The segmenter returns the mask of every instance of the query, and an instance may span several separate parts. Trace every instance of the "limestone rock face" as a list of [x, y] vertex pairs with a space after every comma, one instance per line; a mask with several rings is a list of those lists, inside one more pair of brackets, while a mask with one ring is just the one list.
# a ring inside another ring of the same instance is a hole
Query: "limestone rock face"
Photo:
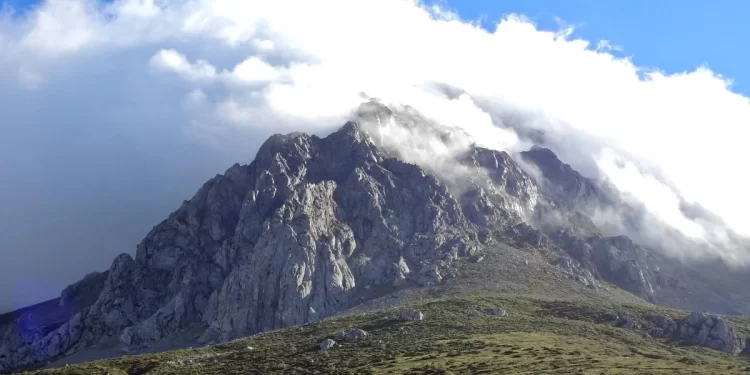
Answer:
[[79, 281], [66, 287], [61, 293], [59, 303], [62, 308], [68, 307], [80, 311], [92, 305], [98, 298], [108, 277], [109, 271], [103, 272], [92, 272]]
[[591, 271], [581, 266], [578, 262], [567, 256], [562, 256], [552, 264], [554, 264], [561, 269], [570, 277], [582, 284], [594, 288], [601, 286], [596, 280]]
[[567, 201], [598, 201], [606, 199], [606, 194], [590, 180], [583, 176], [569, 165], [562, 162], [558, 158], [551, 150], [543, 147], [535, 146], [530, 149], [519, 154], [523, 160], [532, 164], [537, 168], [544, 177], [543, 184], [543, 188], [548, 191], [551, 196]]
[[[469, 175], [479, 180], [476, 189], [469, 190], [470, 198], [467, 203], [473, 205], [476, 213], [475, 218], [486, 223], [490, 223], [496, 220], [487, 221], [488, 218], [503, 213], [494, 206], [502, 207], [506, 213], [526, 219], [531, 217], [539, 199], [538, 187], [516, 162], [512, 158], [507, 152], [487, 149], [479, 147], [473, 147], [463, 158], [463, 163], [474, 168]], [[481, 177], [486, 177], [491, 183], [481, 183]], [[490, 207], [486, 207], [489, 200], [491, 202]], [[485, 195], [484, 199], [475, 199]]]
[[[357, 247], [352, 231], [336, 218], [337, 205], [332, 197], [337, 184], [331, 181], [315, 184], [303, 185], [293, 192], [290, 200], [279, 208], [251, 253], [228, 276], [214, 298], [209, 301], [210, 307], [204, 319], [215, 330], [219, 331], [223, 340], [250, 333], [308, 322], [311, 310], [326, 315], [341, 309], [347, 303], [348, 293], [357, 285], [353, 273], [347, 262]], [[268, 283], [266, 277], [274, 282]]]
[[689, 344], [703, 346], [735, 355], [742, 353], [745, 349], [746, 341], [738, 336], [722, 317], [714, 314], [709, 314], [694, 312], [687, 317], [670, 325], [665, 331], [665, 335], [671, 339], [681, 341]]
[[[179, 330], [199, 323], [209, 327], [201, 338], [203, 342], [227, 340], [262, 331], [315, 321], [348, 307], [354, 294], [366, 285], [401, 285], [413, 278], [424, 282], [439, 283], [453, 272], [446, 270], [454, 259], [475, 255], [481, 246], [475, 229], [462, 213], [460, 204], [445, 185], [418, 167], [393, 158], [378, 148], [356, 123], [351, 122], [326, 138], [297, 134], [272, 136], [259, 150], [253, 163], [244, 166], [236, 165], [204, 184], [194, 197], [156, 226], [138, 246], [134, 259], [125, 253], [114, 260], [95, 300], [74, 319], [45, 336], [26, 341], [6, 339], [2, 345], [12, 358], [3, 362], [0, 369], [14, 368], [70, 353], [112, 337], [127, 345], [140, 345], [166, 337]], [[44, 350], [30, 348], [32, 343]]]
[[394, 285], [401, 285], [405, 283], [410, 276], [411, 272], [410, 268], [406, 263], [403, 257], [399, 257], [399, 262], [392, 264], [391, 271], [392, 274], [395, 274], [394, 281]]
[[557, 264], [567, 272], [586, 285], [597, 285], [595, 278], [607, 281], [644, 298], [650, 299], [659, 288], [656, 275], [650, 266], [650, 253], [624, 236], [608, 237], [597, 236], [584, 237], [578, 236], [567, 230], [559, 230], [551, 237], [555, 243], [566, 251], [573, 260], [561, 259]]
[[328, 316], [344, 308], [358, 288], [371, 285], [403, 283], [412, 273], [408, 264], [420, 265], [434, 277], [441, 274], [442, 260], [448, 254], [468, 256], [477, 250], [477, 236], [446, 188], [419, 168], [390, 158], [377, 149], [355, 123], [349, 123], [341, 130], [324, 139], [302, 135], [273, 138], [262, 147], [254, 164], [258, 177], [239, 215], [238, 225], [231, 243], [219, 252], [220, 259], [231, 258], [234, 266], [208, 300], [202, 319], [210, 328], [202, 340], [225, 340], [257, 332], [304, 323], [318, 318], [311, 317], [311, 310], [319, 317]]

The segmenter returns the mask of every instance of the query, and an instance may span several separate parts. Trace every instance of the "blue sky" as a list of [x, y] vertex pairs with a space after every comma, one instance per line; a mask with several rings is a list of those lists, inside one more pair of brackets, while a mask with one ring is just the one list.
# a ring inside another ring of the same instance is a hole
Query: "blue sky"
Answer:
[[[557, 28], [560, 20], [576, 27], [576, 35], [588, 40], [608, 40], [614, 45], [624, 47], [623, 55], [631, 56], [638, 66], [653, 66], [670, 73], [694, 70], [698, 66], [706, 64], [715, 72], [732, 79], [734, 90], [747, 95], [750, 91], [750, 71], [747, 67], [750, 53], [745, 47], [750, 31], [750, 23], [746, 22], [750, 9], [750, 2], [738, 0], [696, 1], [662, 0], [658, 1], [640, 0], [617, 1], [579, 0], [564, 1], [548, 0], [520, 0], [504, 1], [468, 0], [425, 0], [429, 4], [438, 4], [452, 9], [466, 19], [481, 20], [486, 29], [493, 30], [496, 20], [510, 13], [516, 13], [528, 16], [543, 29]], [[38, 2], [37, 0], [4, 0], [17, 9], [25, 9]]]
[[520, 13], [529, 17], [542, 28], [554, 28], [558, 25], [556, 18], [576, 27], [576, 35], [588, 40], [609, 40], [612, 44], [624, 47], [624, 55], [631, 56], [636, 64], [642, 66], [654, 66], [669, 73], [690, 71], [703, 64], [707, 64], [713, 71], [732, 79], [734, 89], [745, 94], [750, 93], [750, 71], [749, 67], [750, 52], [746, 47], [750, 29], [747, 17], [750, 12], [750, 2], [737, 0], [695, 1], [662, 0], [658, 1], [640, 0], [618, 1], [581, 0], [563, 1], [549, 0], [509, 1], [452, 0], [430, 2], [446, 5], [468, 19], [484, 19], [483, 26], [490, 30], [494, 29], [494, 21], [509, 13]]

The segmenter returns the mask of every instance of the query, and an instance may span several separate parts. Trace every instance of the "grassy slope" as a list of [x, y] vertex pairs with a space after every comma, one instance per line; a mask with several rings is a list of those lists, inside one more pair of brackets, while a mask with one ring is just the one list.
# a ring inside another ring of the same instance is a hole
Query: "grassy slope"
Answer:
[[[428, 374], [450, 373], [579, 374], [719, 374], [750, 373], [750, 362], [745, 357], [735, 357], [703, 348], [678, 346], [635, 332], [596, 322], [607, 312], [630, 313], [645, 321], [652, 315], [685, 316], [685, 312], [641, 304], [625, 304], [603, 301], [560, 302], [539, 300], [517, 295], [493, 293], [478, 295], [431, 296], [413, 304], [424, 312], [426, 317], [423, 322], [402, 322], [396, 319], [399, 310], [392, 309], [326, 320], [317, 324], [274, 331], [211, 347], [118, 358], [35, 372], [40, 374], [217, 374], [284, 373], [356, 374], [403, 373]], [[318, 343], [338, 330], [352, 327], [363, 328], [370, 334], [363, 342], [345, 343], [329, 351], [318, 350]], [[492, 306], [503, 306], [510, 314], [503, 319], [476, 312]], [[741, 332], [750, 332], [750, 323], [745, 318], [732, 319], [732, 325]]]

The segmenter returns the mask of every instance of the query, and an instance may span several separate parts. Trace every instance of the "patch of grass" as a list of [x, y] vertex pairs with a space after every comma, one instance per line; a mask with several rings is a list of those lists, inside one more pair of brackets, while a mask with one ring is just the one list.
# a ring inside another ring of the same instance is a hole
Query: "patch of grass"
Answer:
[[[489, 374], [501, 373], [536, 374], [747, 374], [750, 366], [747, 359], [696, 347], [678, 347], [640, 332], [617, 328], [600, 319], [607, 313], [630, 314], [645, 322], [652, 316], [683, 316], [687, 313], [646, 305], [619, 305], [612, 303], [542, 301], [515, 295], [486, 295], [438, 297], [409, 306], [424, 311], [425, 320], [421, 322], [404, 322], [397, 319], [399, 310], [386, 310], [367, 314], [330, 319], [314, 324], [255, 335], [244, 339], [204, 348], [125, 357], [33, 372], [40, 375], [71, 374], [125, 374], [129, 375], [186, 374], [249, 374], [253, 373], [316, 374]], [[361, 327], [369, 333], [366, 340], [354, 343], [341, 342], [340, 346], [328, 351], [319, 350], [318, 343], [337, 331]], [[492, 306], [503, 306], [509, 315], [503, 318], [486, 315], [481, 312]]]
[[[625, 374], [726, 373], [726, 371], [716, 372], [716, 366], [723, 362], [709, 356], [687, 362], [676, 361], [674, 356], [681, 351], [690, 351], [683, 349], [675, 349], [662, 345], [648, 345], [646, 349], [632, 353], [626, 344], [613, 340], [594, 339], [551, 333], [508, 332], [496, 334], [478, 335], [466, 340], [452, 340], [439, 343], [461, 353], [457, 359], [444, 356], [439, 350], [428, 359], [430, 366], [449, 370], [458, 373], [542, 373], [546, 372], [580, 374], [621, 373]], [[423, 373], [424, 358], [399, 358], [397, 370], [404, 373]], [[494, 349], [511, 342], [516, 351], [508, 351], [502, 355], [496, 355]]]

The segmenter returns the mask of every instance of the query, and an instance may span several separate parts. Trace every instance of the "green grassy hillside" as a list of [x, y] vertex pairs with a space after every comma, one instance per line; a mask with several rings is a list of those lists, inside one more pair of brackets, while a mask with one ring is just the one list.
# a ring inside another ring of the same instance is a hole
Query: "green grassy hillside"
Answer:
[[[605, 321], [608, 314], [630, 314], [647, 328], [656, 317], [682, 318], [688, 313], [644, 304], [620, 304], [606, 301], [564, 302], [537, 300], [515, 295], [461, 295], [427, 297], [409, 306], [421, 310], [426, 317], [420, 322], [404, 322], [398, 318], [401, 309], [391, 309], [358, 315], [330, 319], [314, 324], [270, 332], [227, 343], [203, 348], [124, 357], [32, 372], [36, 374], [150, 374], [252, 374], [256, 373], [317, 374], [553, 374], [750, 374], [750, 362], [745, 356], [733, 356], [704, 348], [684, 346], [649, 336], [644, 332], [617, 328]], [[356, 342], [338, 341], [339, 345], [327, 351], [319, 348], [319, 343], [339, 330], [362, 328], [369, 334], [366, 339]], [[734, 329], [743, 334], [750, 332], [750, 322], [743, 318], [734, 318], [729, 320]], [[497, 306], [504, 308], [508, 315], [502, 318], [486, 314], [486, 309]]]

